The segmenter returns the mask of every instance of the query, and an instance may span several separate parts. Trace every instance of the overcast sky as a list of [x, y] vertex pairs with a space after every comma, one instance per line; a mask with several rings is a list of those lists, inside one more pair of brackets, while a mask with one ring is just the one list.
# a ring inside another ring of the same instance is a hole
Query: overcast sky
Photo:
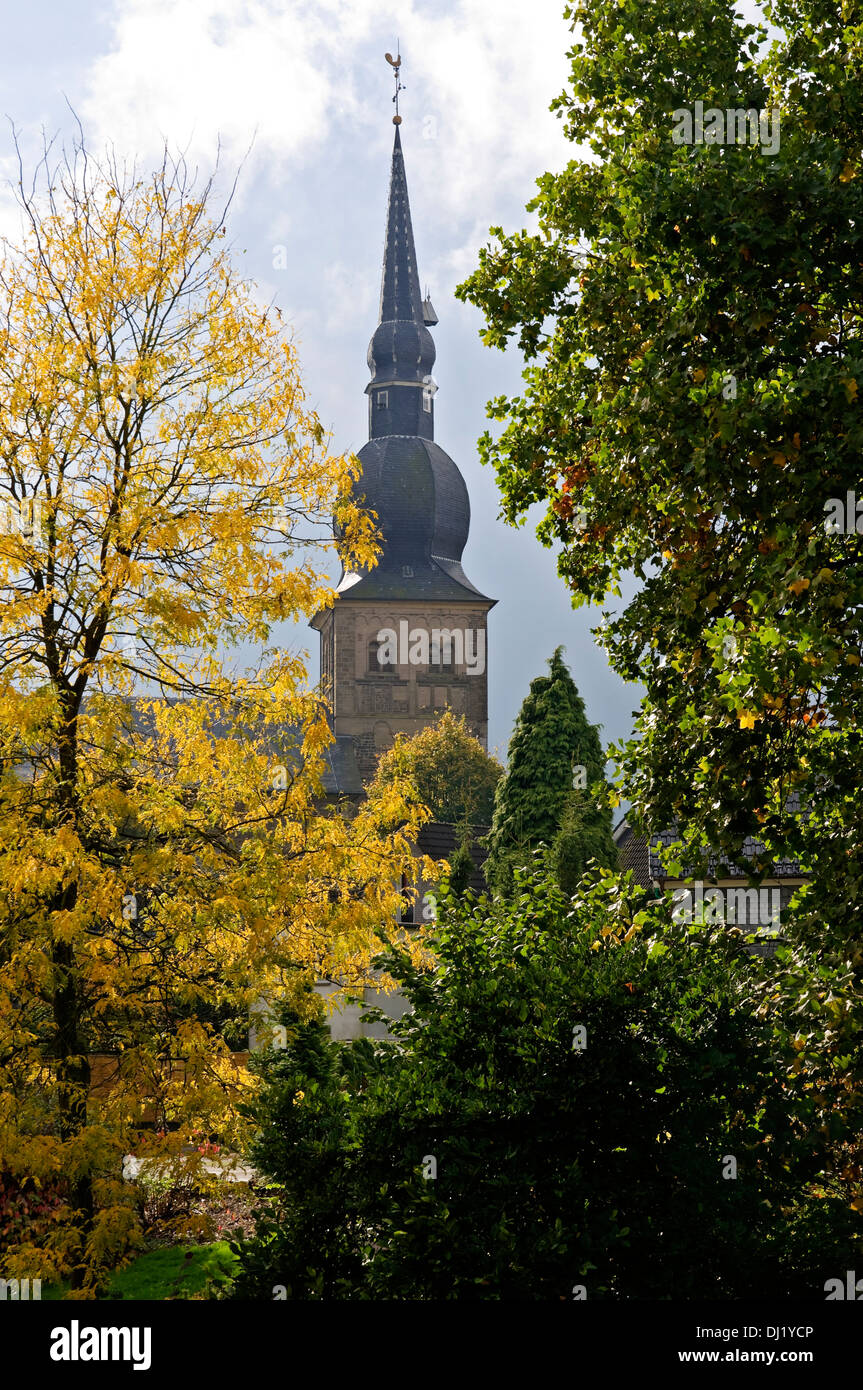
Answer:
[[[27, 6], [4, 1], [0, 109], [17, 127], [26, 150], [41, 133], [70, 132], [74, 108], [94, 149], [108, 142], [146, 166], [166, 138], [209, 172], [219, 141], [226, 169], [245, 161], [228, 229], [242, 267], [296, 328], [307, 394], [341, 449], [359, 449], [367, 438], [366, 349], [376, 323], [392, 137], [392, 73], [382, 56], [399, 42], [403, 61], [402, 136], [422, 285], [428, 284], [436, 310], [436, 438], [460, 466], [471, 495], [472, 522], [464, 569], [477, 588], [499, 600], [489, 619], [489, 746], [504, 755], [519, 705], [556, 645], [562, 644], [591, 719], [602, 724], [604, 741], [627, 735], [639, 692], [613, 675], [590, 633], [599, 613], [572, 609], [551, 553], [537, 543], [531, 524], [516, 531], [501, 524], [494, 478], [477, 460], [476, 441], [486, 426], [485, 403], [493, 395], [517, 391], [521, 366], [518, 352], [494, 353], [479, 342], [480, 315], [454, 299], [454, 287], [473, 267], [491, 224], [514, 230], [528, 223], [523, 210], [540, 172], [561, 168], [573, 153], [548, 105], [565, 83], [571, 39], [559, 0], [441, 0], [437, 4], [359, 0], [67, 0], [32, 0]], [[13, 173], [9, 123], [0, 132], [0, 171]], [[310, 672], [317, 678], [317, 635], [309, 631]], [[8, 229], [8, 203], [0, 211]]]

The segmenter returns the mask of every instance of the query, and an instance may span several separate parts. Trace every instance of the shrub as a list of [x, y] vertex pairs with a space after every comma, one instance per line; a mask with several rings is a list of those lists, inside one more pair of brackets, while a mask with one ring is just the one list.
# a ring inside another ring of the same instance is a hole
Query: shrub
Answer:
[[261, 1132], [253, 1160], [278, 1183], [253, 1241], [235, 1246], [241, 1266], [233, 1297], [269, 1299], [280, 1284], [291, 1298], [562, 1300], [583, 1288], [589, 1298], [713, 1298], [817, 1296], [827, 1269], [852, 1267], [856, 1217], [825, 1176], [830, 1151], [820, 1125], [812, 1124], [812, 1096], [794, 1080], [792, 1046], [763, 1004], [774, 990], [773, 965], [748, 955], [740, 932], [720, 926], [671, 922], [668, 900], [652, 901], [626, 877], [597, 872], [570, 903], [547, 870], [518, 875], [514, 901], [449, 897], [437, 925], [437, 967], [423, 974], [393, 952], [387, 962], [414, 1006], [385, 1042], [336, 1043], [321, 1023], [292, 1025], [287, 1049], [260, 1061], [265, 1086], [256, 1113]]

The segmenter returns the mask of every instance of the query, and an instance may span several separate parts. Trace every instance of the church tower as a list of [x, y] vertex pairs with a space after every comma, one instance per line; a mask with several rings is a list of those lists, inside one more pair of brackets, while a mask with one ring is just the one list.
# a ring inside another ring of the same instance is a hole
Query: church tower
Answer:
[[401, 730], [412, 736], [427, 726], [447, 707], [466, 716], [469, 728], [487, 747], [487, 614], [495, 602], [473, 587], [460, 564], [471, 521], [468, 492], [458, 467], [434, 440], [435, 384], [431, 375], [436, 353], [430, 330], [438, 321], [429, 299], [421, 296], [399, 125], [396, 115], [378, 325], [368, 348], [369, 440], [358, 453], [363, 472], [354, 489], [363, 506], [376, 513], [383, 549], [374, 569], [342, 575], [334, 608], [317, 614], [311, 624], [320, 632], [322, 684], [332, 704], [334, 734], [350, 737], [363, 781], [373, 776], [377, 759]]

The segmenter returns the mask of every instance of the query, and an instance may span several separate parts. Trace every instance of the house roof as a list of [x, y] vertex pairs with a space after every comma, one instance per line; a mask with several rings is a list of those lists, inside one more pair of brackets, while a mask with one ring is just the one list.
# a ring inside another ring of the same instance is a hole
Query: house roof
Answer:
[[[329, 796], [363, 796], [364, 784], [357, 762], [354, 741], [350, 735], [337, 735], [332, 743], [323, 750], [323, 764], [321, 779], [324, 791]], [[274, 761], [282, 758], [289, 765], [295, 765], [299, 761], [302, 739], [302, 731], [299, 725], [283, 724], [278, 733], [278, 746], [273, 748]], [[146, 736], [148, 724], [152, 724], [153, 712], [150, 706], [151, 697], [132, 696], [127, 700], [131, 725], [138, 733]], [[242, 735], [242, 722], [236, 724], [226, 717], [213, 721], [210, 727], [215, 738]], [[182, 702], [176, 697], [164, 697], [164, 703], [171, 706]]]
[[[437, 822], [428, 822], [420, 828], [417, 842], [419, 851], [423, 854], [436, 861], [444, 859], [450, 860], [457, 846], [460, 832], [458, 827], [452, 824]], [[479, 895], [488, 890], [483, 871], [483, 866], [488, 856], [488, 850], [479, 843], [480, 838], [486, 835], [491, 827], [477, 826], [471, 828], [469, 843], [469, 848], [474, 868], [467, 885]]]
[[[676, 828], [668, 829], [649, 836], [636, 833], [625, 818], [615, 827], [614, 840], [618, 848], [620, 867], [625, 870], [632, 869], [636, 882], [647, 888], [651, 881], [669, 877], [660, 857], [662, 849], [672, 844], [680, 836]], [[709, 856], [706, 873], [708, 878], [748, 878], [747, 871], [738, 865], [730, 863], [722, 855]], [[770, 877], [785, 878], [805, 876], [798, 861], [785, 857], [772, 863]], [[766, 854], [765, 846], [753, 836], [748, 836], [743, 845], [743, 855], [750, 861]], [[684, 881], [696, 876], [696, 867], [691, 864], [684, 866], [679, 877]]]

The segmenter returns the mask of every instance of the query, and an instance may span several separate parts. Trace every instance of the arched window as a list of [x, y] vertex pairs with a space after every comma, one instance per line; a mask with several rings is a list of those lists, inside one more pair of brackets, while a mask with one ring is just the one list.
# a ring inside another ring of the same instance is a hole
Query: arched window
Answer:
[[431, 673], [450, 674], [455, 673], [454, 653], [452, 640], [442, 640], [433, 638], [430, 647], [430, 660], [429, 669]]
[[396, 670], [395, 664], [388, 660], [382, 663], [379, 661], [379, 651], [382, 644], [375, 637], [368, 642], [368, 672], [371, 674], [394, 674]]

